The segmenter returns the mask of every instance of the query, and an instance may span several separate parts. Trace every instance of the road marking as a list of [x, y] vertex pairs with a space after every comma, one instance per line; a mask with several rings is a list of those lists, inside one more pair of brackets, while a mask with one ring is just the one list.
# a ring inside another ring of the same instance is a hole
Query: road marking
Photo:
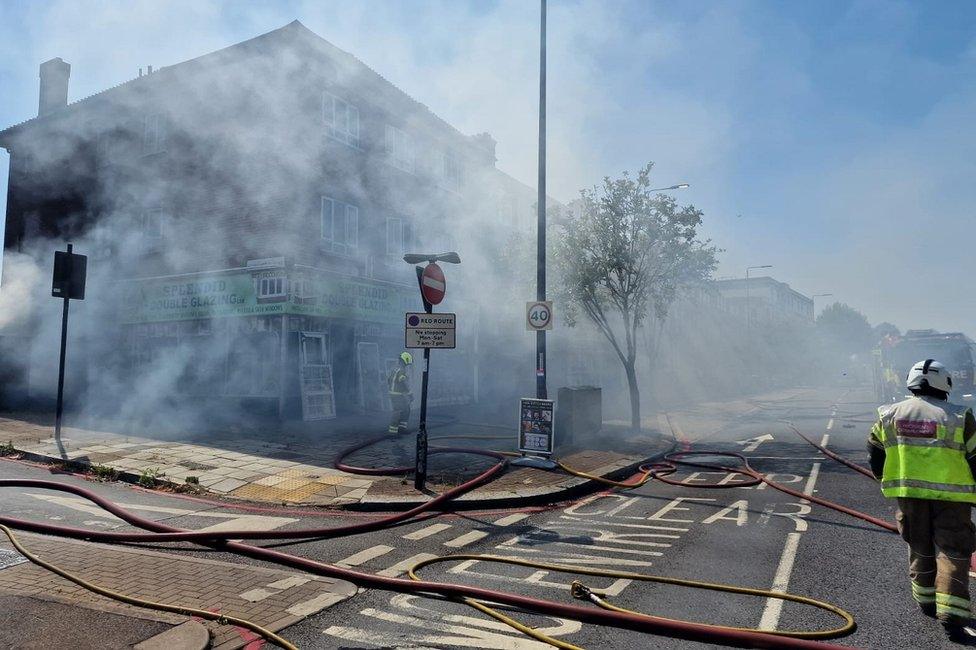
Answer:
[[294, 518], [290, 518], [250, 515], [242, 516], [199, 529], [201, 531], [215, 532], [232, 531], [268, 531], [276, 529], [299, 520]]
[[357, 566], [388, 553], [394, 549], [394, 547], [383, 545], [377, 545], [363, 550], [337, 562], [337, 565], [347, 567]]
[[829, 443], [830, 435], [829, 433], [825, 433], [821, 440], [820, 445], [823, 447], [827, 447], [828, 443]]
[[[392, 648], [409, 647], [439, 647], [448, 646], [503, 650], [551, 650], [551, 646], [525, 637], [502, 622], [491, 619], [456, 614], [438, 610], [426, 600], [420, 606], [413, 604], [418, 596], [396, 595], [390, 601], [391, 607], [407, 613], [403, 614], [374, 608], [367, 608], [361, 611], [361, 615], [396, 624], [396, 628], [390, 631], [377, 631], [375, 625], [368, 629], [343, 626], [332, 626], [324, 630], [325, 634], [361, 644]], [[578, 632], [583, 625], [576, 621], [545, 616], [547, 624], [536, 629], [549, 636], [564, 636]]]
[[378, 575], [386, 577], [396, 577], [405, 573], [411, 567], [417, 563], [437, 557], [435, 554], [425, 553], [420, 553], [401, 561], [385, 569], [378, 572]]
[[[800, 532], [788, 533], [786, 541], [774, 579], [772, 591], [782, 593], [787, 590], [794, 563], [801, 534]], [[767, 598], [758, 629], [765, 631], [775, 630], [779, 622], [784, 601], [777, 598]], [[804, 489], [804, 494], [811, 496], [815, 488], [816, 480], [819, 475], [820, 463], [814, 463]]]
[[753, 438], [745, 440], [735, 441], [739, 444], [745, 445], [742, 450], [743, 453], [755, 451], [764, 442], [773, 441], [774, 437], [770, 434], [763, 434], [763, 435]]
[[444, 546], [456, 548], [464, 546], [484, 538], [488, 536], [489, 533], [482, 531], [475, 530], [464, 534], [457, 537], [444, 543]]
[[303, 617], [308, 616], [336, 603], [346, 599], [345, 595], [325, 592], [309, 600], [295, 604], [285, 610], [290, 615]]
[[834, 423], [834, 419], [832, 417], [828, 422], [826, 429], [829, 431], [833, 428]]
[[[771, 590], [778, 593], [784, 593], [788, 587], [801, 533], [793, 532], [787, 534], [785, 547], [776, 572]], [[783, 600], [776, 598], [768, 598], [762, 614], [759, 629], [765, 631], [776, 630], [782, 612]]]
[[304, 584], [311, 581], [311, 579], [300, 575], [296, 575], [276, 581], [267, 585], [268, 588], [280, 590], [286, 590], [290, 588]]
[[413, 540], [419, 540], [446, 530], [452, 527], [450, 524], [438, 523], [439, 524], [434, 524], [402, 536], [404, 539]]
[[[804, 488], [803, 493], [809, 496], [813, 495], [815, 484], [819, 475], [821, 463], [814, 463]], [[808, 503], [810, 502], [804, 499], [800, 503]]]
[[493, 525], [498, 526], [507, 526], [525, 519], [530, 515], [523, 513], [516, 513], [504, 517], [494, 522]]

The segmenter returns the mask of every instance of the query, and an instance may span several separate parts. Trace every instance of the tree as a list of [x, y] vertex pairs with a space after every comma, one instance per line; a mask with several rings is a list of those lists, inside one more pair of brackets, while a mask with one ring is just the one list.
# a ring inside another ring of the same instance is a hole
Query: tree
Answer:
[[816, 320], [816, 327], [826, 343], [833, 346], [834, 350], [846, 356], [857, 354], [869, 351], [876, 342], [876, 337], [866, 317], [859, 311], [843, 303], [836, 302], [822, 310]]
[[899, 328], [893, 324], [888, 322], [883, 322], [873, 327], [873, 335], [876, 343], [882, 340], [887, 336], [900, 337], [901, 334]]
[[628, 382], [632, 428], [640, 429], [640, 399], [636, 369], [639, 330], [649, 315], [661, 322], [681, 290], [709, 279], [716, 266], [716, 247], [698, 237], [698, 228], [702, 221], [702, 212], [692, 206], [679, 207], [672, 197], [650, 193], [650, 174], [653, 164], [648, 162], [633, 179], [626, 171], [619, 179], [604, 178], [602, 186], [581, 191], [577, 208], [559, 220], [559, 235], [556, 239], [557, 294], [565, 304], [567, 323], [575, 325], [578, 312], [582, 311], [606, 338], [624, 367]]

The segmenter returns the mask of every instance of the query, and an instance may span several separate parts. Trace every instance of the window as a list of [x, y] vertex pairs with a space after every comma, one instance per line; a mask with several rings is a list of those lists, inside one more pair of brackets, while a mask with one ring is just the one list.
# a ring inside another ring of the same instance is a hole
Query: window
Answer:
[[386, 254], [399, 257], [403, 255], [411, 244], [411, 230], [410, 225], [404, 218], [387, 218], [386, 235]]
[[285, 277], [263, 277], [259, 278], [258, 287], [258, 298], [268, 298], [285, 296]]
[[164, 150], [166, 137], [165, 128], [165, 122], [163, 118], [160, 114], [153, 114], [145, 117], [144, 126], [143, 153], [148, 154], [158, 153]]
[[393, 165], [412, 174], [414, 170], [414, 144], [412, 139], [406, 132], [391, 125], [386, 125], [385, 139], [386, 151], [390, 161]]
[[333, 252], [344, 255], [353, 255], [358, 245], [358, 207], [327, 197], [322, 196], [321, 205], [321, 238], [330, 248]]
[[359, 111], [355, 106], [326, 92], [323, 93], [322, 118], [328, 135], [344, 143], [355, 147], [359, 147]]
[[157, 241], [161, 239], [163, 235], [163, 224], [166, 219], [165, 213], [162, 208], [153, 208], [143, 212], [142, 221], [142, 234], [148, 240], [153, 241]]
[[460, 161], [452, 152], [447, 152], [442, 155], [440, 174], [441, 185], [446, 188], [454, 192], [460, 192], [463, 180], [463, 173]]

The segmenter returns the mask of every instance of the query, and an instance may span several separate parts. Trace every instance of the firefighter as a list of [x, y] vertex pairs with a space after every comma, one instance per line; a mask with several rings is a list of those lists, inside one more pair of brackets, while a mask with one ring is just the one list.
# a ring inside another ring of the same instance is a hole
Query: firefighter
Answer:
[[390, 433], [406, 432], [410, 413], [412, 398], [407, 371], [407, 367], [413, 364], [412, 355], [404, 350], [400, 355], [396, 366], [389, 376], [389, 394], [393, 411], [388, 431]]
[[910, 574], [913, 597], [926, 615], [939, 618], [951, 640], [972, 643], [976, 633], [968, 626], [970, 619], [969, 578], [970, 558], [976, 547], [976, 530], [971, 520], [971, 504], [976, 503], [976, 422], [969, 407], [956, 406], [947, 401], [952, 386], [951, 375], [942, 363], [929, 359], [915, 364], [907, 375], [907, 388], [914, 396], [878, 409], [879, 419], [872, 428], [869, 443], [872, 473], [880, 479], [883, 495], [898, 499], [897, 521], [899, 532], [910, 548]]

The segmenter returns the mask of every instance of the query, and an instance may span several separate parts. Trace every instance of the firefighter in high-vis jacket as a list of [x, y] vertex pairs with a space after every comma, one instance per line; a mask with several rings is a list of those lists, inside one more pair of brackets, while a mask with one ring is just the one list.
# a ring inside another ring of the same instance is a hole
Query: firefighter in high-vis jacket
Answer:
[[970, 408], [952, 404], [947, 401], [952, 386], [951, 375], [942, 363], [929, 359], [915, 364], [908, 373], [907, 387], [913, 396], [897, 403], [879, 407], [879, 419], [872, 428], [869, 443], [872, 472], [880, 479], [883, 495], [898, 499], [897, 521], [900, 534], [910, 547], [910, 576], [913, 595], [923, 612], [940, 620], [951, 639], [972, 644], [976, 633], [968, 626], [970, 619], [969, 576], [970, 558], [976, 548], [976, 530], [971, 520], [971, 507], [976, 501], [976, 422]]
[[390, 400], [393, 410], [388, 432], [395, 433], [406, 431], [410, 413], [412, 397], [407, 367], [413, 363], [412, 355], [407, 352], [402, 352], [396, 366], [391, 373], [388, 380]]

